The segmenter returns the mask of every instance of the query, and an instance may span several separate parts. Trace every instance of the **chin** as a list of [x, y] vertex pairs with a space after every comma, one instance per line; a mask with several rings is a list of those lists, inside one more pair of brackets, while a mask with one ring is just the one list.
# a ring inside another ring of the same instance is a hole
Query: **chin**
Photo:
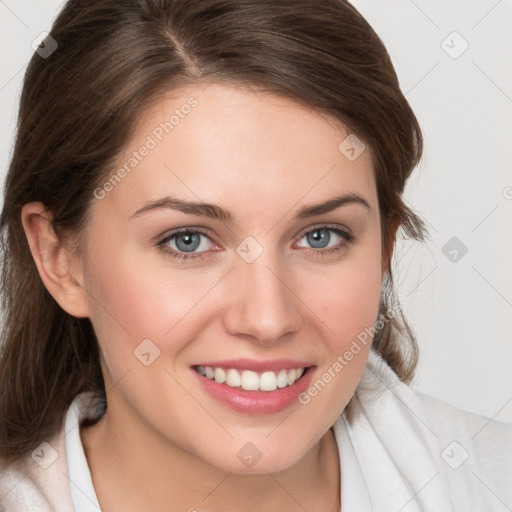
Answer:
[[212, 465], [223, 471], [235, 474], [244, 474], [251, 475], [273, 473], [285, 470], [298, 463], [308, 450], [306, 445], [302, 446], [279, 443], [276, 447], [275, 443], [270, 443], [264, 438], [259, 442], [242, 441], [238, 440], [232, 443], [232, 447], [228, 447], [220, 453], [216, 452], [203, 455], [202, 459], [208, 464]]

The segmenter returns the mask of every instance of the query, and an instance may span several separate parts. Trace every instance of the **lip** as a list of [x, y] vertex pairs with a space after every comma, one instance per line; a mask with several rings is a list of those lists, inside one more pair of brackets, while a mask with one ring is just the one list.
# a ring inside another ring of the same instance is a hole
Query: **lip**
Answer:
[[[195, 376], [206, 393], [221, 403], [238, 412], [248, 414], [255, 415], [270, 414], [279, 412], [289, 407], [294, 403], [298, 401], [298, 395], [306, 390], [309, 386], [317, 367], [315, 366], [309, 366], [305, 370], [300, 379], [290, 386], [279, 388], [274, 391], [249, 391], [238, 388], [234, 388], [224, 384], [220, 384], [206, 377], [201, 375], [192, 366], [190, 369]], [[238, 367], [218, 364], [221, 361], [216, 361], [215, 366], [229, 368], [242, 369]], [[297, 366], [291, 365], [289, 368], [306, 367], [302, 362]], [[267, 362], [264, 370], [269, 370], [269, 363]], [[214, 366], [212, 361], [205, 366]], [[253, 368], [257, 366], [261, 369], [261, 364], [257, 363]], [[275, 369], [285, 369], [286, 367], [280, 366]], [[245, 365], [243, 369], [253, 369]], [[233, 361], [229, 361], [229, 365], [233, 364]]]
[[266, 361], [262, 360], [260, 361], [253, 359], [238, 359], [234, 360], [221, 360], [198, 363], [193, 366], [203, 366], [218, 367], [227, 369], [250, 370], [259, 373], [267, 371], [275, 371], [283, 369], [291, 369], [304, 368], [314, 366], [314, 363], [305, 361], [301, 361], [289, 359], [275, 359]]

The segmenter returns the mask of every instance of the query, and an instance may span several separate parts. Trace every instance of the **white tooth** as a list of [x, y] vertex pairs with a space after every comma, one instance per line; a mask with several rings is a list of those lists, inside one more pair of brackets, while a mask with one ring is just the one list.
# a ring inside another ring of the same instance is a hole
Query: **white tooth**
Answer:
[[296, 380], [298, 380], [302, 375], [304, 371], [304, 368], [299, 368], [297, 369], [296, 370]]
[[284, 370], [280, 370], [278, 375], [277, 378], [277, 385], [279, 388], [283, 388], [287, 386], [288, 384], [287, 372], [283, 369]]
[[205, 368], [203, 366], [199, 365], [197, 367], [197, 371], [200, 375], [204, 376], [205, 374]]
[[214, 377], [216, 382], [219, 383], [224, 383], [226, 380], [226, 375], [225, 371], [221, 368], [216, 367], [214, 371]]
[[229, 369], [227, 370], [226, 379], [226, 384], [232, 387], [239, 387], [241, 384], [241, 377], [239, 373], [236, 369]]
[[271, 371], [267, 371], [262, 374], [260, 378], [260, 384], [259, 386], [261, 390], [266, 391], [274, 391], [277, 387], [277, 378], [275, 372]]
[[205, 369], [205, 373], [207, 378], [210, 379], [214, 379], [215, 373], [213, 368], [208, 366], [206, 366]]
[[244, 390], [259, 390], [259, 377], [257, 373], [249, 370], [243, 370], [241, 378], [241, 385]]
[[288, 385], [290, 385], [294, 383], [296, 378], [296, 373], [295, 369], [292, 369], [288, 371], [287, 378]]

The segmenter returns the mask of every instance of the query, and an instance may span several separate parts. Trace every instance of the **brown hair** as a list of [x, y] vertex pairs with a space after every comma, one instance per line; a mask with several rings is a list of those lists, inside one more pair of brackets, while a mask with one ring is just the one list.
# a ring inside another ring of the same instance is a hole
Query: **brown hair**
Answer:
[[[90, 319], [73, 317], [62, 310], [44, 286], [34, 263], [21, 221], [21, 207], [32, 201], [41, 201], [52, 215], [53, 228], [61, 240], [74, 237], [78, 249], [95, 189], [103, 183], [145, 107], [166, 91], [197, 82], [221, 82], [259, 88], [295, 100], [339, 121], [366, 143], [372, 153], [382, 224], [383, 248], [392, 242], [392, 220], [398, 219], [406, 235], [423, 241], [426, 232], [422, 222], [401, 199], [406, 181], [422, 154], [422, 137], [416, 118], [401, 91], [392, 63], [380, 38], [352, 5], [342, 0], [68, 0], [49, 33], [59, 46], [47, 57], [33, 54], [24, 78], [14, 150], [6, 179], [4, 205], [0, 221], [2, 248], [2, 304], [5, 319], [1, 335], [0, 358], [0, 456], [8, 464], [23, 457], [56, 432], [72, 399], [83, 390], [105, 394], [97, 341]], [[402, 380], [409, 383], [417, 361], [417, 344], [403, 316], [399, 312], [374, 334], [373, 349], [378, 351]], [[380, 314], [385, 315], [393, 296], [391, 269], [383, 285]]]

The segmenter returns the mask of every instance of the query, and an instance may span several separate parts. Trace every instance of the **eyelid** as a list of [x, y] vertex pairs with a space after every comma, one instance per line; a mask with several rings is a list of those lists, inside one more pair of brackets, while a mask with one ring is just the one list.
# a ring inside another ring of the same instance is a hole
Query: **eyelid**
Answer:
[[181, 233], [199, 233], [203, 235], [209, 239], [215, 244], [219, 245], [214, 236], [211, 234], [209, 229], [201, 227], [188, 226], [181, 228], [176, 228], [156, 237], [157, 245], [162, 244], [168, 241], [171, 237]]
[[338, 224], [326, 223], [318, 223], [309, 226], [305, 228], [301, 231], [299, 233], [295, 238], [301, 238], [307, 233], [316, 229], [322, 229], [322, 228], [335, 230], [344, 232], [348, 235], [352, 237], [354, 236], [351, 229], [347, 226]]
[[[214, 243], [218, 245], [221, 245], [211, 233], [209, 229], [207, 228], [192, 226], [188, 226], [181, 228], [177, 228], [156, 237], [155, 240], [160, 244], [164, 244], [174, 235], [184, 232], [193, 232], [202, 234], [208, 238]], [[344, 225], [329, 223], [323, 223], [319, 222], [305, 227], [294, 236], [294, 240], [302, 238], [307, 233], [316, 229], [321, 229], [323, 228], [337, 230], [346, 232], [346, 234], [352, 237], [354, 236], [351, 229], [348, 226]]]

